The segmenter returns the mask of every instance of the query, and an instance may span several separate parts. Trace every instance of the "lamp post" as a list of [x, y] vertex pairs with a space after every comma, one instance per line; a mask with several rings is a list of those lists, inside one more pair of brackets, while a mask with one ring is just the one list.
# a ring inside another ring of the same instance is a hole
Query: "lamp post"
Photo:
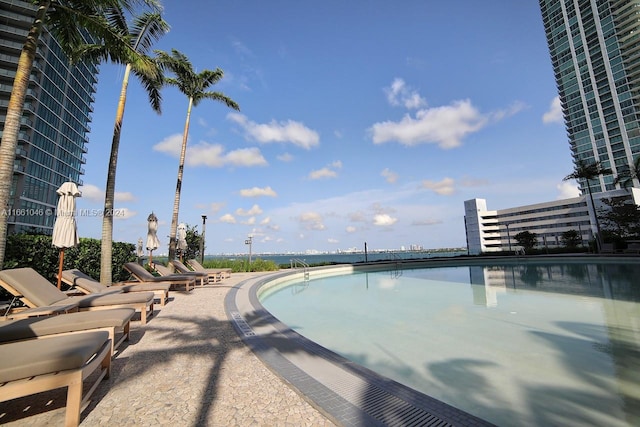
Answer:
[[249, 237], [245, 240], [245, 244], [249, 246], [249, 264], [251, 264], [252, 260], [252, 236], [247, 236]]
[[510, 224], [508, 223], [504, 224], [506, 225], [507, 234], [508, 244], [509, 252], [511, 252], [512, 248], [511, 249], [510, 232]]
[[203, 264], [204, 262], [205, 239], [205, 228], [207, 216], [206, 215], [202, 215], [202, 235], [200, 241], [200, 263]]

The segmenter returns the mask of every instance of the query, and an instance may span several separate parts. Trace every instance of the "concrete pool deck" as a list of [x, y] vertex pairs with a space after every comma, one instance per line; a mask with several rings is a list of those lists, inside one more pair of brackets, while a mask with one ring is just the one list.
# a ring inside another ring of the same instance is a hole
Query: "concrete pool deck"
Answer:
[[[261, 308], [254, 293], [264, 280], [282, 273], [235, 273], [221, 283], [198, 288], [189, 293], [171, 292], [171, 301], [164, 307], [158, 307], [148, 324], [132, 323], [132, 342], [123, 346], [113, 360], [111, 378], [99, 386], [81, 417], [82, 426], [107, 425], [138, 426], [151, 425], [208, 426], [270, 426], [475, 425], [489, 425], [483, 421], [364, 369], [305, 339], [283, 325]], [[63, 425], [65, 389], [0, 403], [0, 424], [20, 426]]]

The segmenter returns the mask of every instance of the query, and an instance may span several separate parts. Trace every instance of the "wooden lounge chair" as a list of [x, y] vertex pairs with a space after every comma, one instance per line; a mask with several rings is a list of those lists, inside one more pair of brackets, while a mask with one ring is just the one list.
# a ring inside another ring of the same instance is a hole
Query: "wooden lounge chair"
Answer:
[[62, 315], [43, 317], [32, 317], [0, 322], [0, 344], [31, 339], [38, 339], [55, 335], [63, 335], [93, 331], [107, 331], [112, 344], [111, 353], [113, 355], [122, 342], [130, 340], [130, 322], [135, 313], [135, 309], [127, 308], [119, 308], [107, 310], [77, 312]]
[[[61, 336], [54, 336], [41, 339], [8, 343], [0, 345], [0, 401], [6, 401], [46, 391], [67, 387], [65, 426], [78, 426], [82, 407], [102, 380], [109, 377], [111, 366], [111, 344], [108, 333], [104, 331], [97, 331]], [[83, 393], [83, 381], [97, 371], [95, 379], [85, 393]]]
[[161, 277], [155, 276], [148, 271], [142, 266], [134, 262], [128, 262], [123, 265], [123, 268], [127, 271], [138, 281], [142, 283], [150, 283], [167, 282], [171, 283], [171, 288], [174, 289], [179, 286], [184, 287], [185, 291], [190, 291], [195, 285], [196, 280], [194, 277], [178, 275], [173, 275], [170, 277]]
[[65, 305], [77, 306], [79, 311], [101, 310], [115, 308], [132, 308], [140, 312], [142, 324], [147, 324], [147, 310], [153, 315], [154, 294], [151, 292], [96, 294], [70, 297], [58, 289], [45, 278], [31, 268], [17, 268], [0, 271], [0, 285], [6, 290], [28, 307], [32, 308]]
[[146, 283], [134, 282], [121, 282], [115, 283], [111, 286], [105, 286], [93, 278], [77, 269], [63, 270], [61, 280], [65, 283], [74, 287], [84, 294], [96, 294], [140, 292], [153, 292], [160, 301], [162, 307], [167, 302], [171, 284], [168, 282]]
[[231, 277], [232, 269], [230, 268], [208, 269], [203, 267], [196, 259], [191, 259], [186, 262], [195, 271], [202, 271], [206, 272], [210, 274], [219, 274], [220, 280]]
[[603, 254], [608, 253], [612, 254], [615, 253], [615, 245], [612, 243], [602, 243], [600, 250], [600, 253]]
[[640, 254], [640, 243], [636, 242], [631, 242], [633, 243], [629, 243], [627, 247], [623, 252], [626, 253], [631, 253]]
[[171, 263], [179, 274], [191, 273], [195, 273], [201, 275], [207, 276], [207, 283], [215, 283], [221, 281], [222, 278], [220, 273], [218, 272], [196, 271], [192, 270], [180, 261], [178, 260], [172, 260]]
[[193, 277], [195, 278], [197, 283], [201, 286], [203, 286], [208, 282], [209, 278], [207, 274], [202, 272], [196, 272], [187, 270], [186, 272], [178, 270], [174, 273], [170, 268], [161, 264], [154, 263], [153, 268], [163, 277], [170, 277], [173, 275], [179, 275]]

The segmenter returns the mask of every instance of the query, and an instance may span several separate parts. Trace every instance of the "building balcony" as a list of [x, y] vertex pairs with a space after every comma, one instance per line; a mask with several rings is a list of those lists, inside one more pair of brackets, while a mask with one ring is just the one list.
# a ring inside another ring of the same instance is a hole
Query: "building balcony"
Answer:
[[28, 154], [26, 150], [21, 146], [17, 146], [16, 149], [16, 157], [23, 158], [27, 158]]

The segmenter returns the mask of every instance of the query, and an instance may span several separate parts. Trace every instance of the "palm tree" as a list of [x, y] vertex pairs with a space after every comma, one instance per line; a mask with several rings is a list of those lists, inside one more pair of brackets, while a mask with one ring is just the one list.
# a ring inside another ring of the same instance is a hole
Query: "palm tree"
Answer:
[[195, 72], [192, 65], [186, 56], [173, 48], [171, 54], [156, 50], [158, 60], [174, 74], [174, 78], [165, 78], [165, 82], [169, 85], [175, 86], [189, 99], [180, 157], [170, 233], [169, 251], [168, 260], [175, 260], [177, 241], [176, 239], [180, 199], [185, 157], [191, 112], [192, 108], [198, 105], [202, 100], [207, 99], [218, 101], [235, 110], [239, 110], [238, 104], [227, 96], [219, 92], [207, 91], [208, 87], [218, 82], [223, 76], [223, 71], [218, 68], [214, 70], [204, 70], [199, 73]]
[[[106, 184], [101, 245], [101, 257], [100, 280], [102, 284], [110, 285], [112, 281], [112, 249], [114, 200], [117, 164], [121, 132], [124, 114], [129, 78], [131, 71], [138, 77], [146, 90], [153, 110], [160, 113], [161, 107], [161, 99], [160, 90], [162, 83], [162, 70], [159, 65], [150, 75], [145, 68], [141, 70], [133, 68], [133, 64], [127, 63], [125, 70], [116, 114]], [[130, 29], [125, 19], [121, 19], [118, 24], [124, 32], [130, 34], [132, 47], [135, 51], [145, 54], [154, 42], [168, 32], [169, 26], [162, 18], [160, 13], [146, 12], [134, 18]]]
[[[21, 118], [39, 39], [45, 26], [56, 39], [65, 53], [74, 61], [84, 59], [90, 61], [110, 60], [121, 63], [131, 63], [141, 70], [152, 66], [153, 62], [141, 57], [131, 47], [128, 37], [112, 24], [111, 19], [124, 11], [133, 12], [138, 5], [158, 3], [154, 0], [40, 0], [36, 2], [37, 8], [35, 18], [29, 30], [20, 55], [7, 110], [0, 147], [0, 209], [9, 208], [13, 169]], [[6, 246], [7, 215], [0, 215], [0, 270], [3, 266]], [[85, 34], [95, 42], [87, 45]]]
[[583, 160], [577, 160], [575, 164], [573, 173], [567, 175], [564, 179], [565, 181], [573, 179], [578, 180], [583, 180], [586, 184], [591, 203], [592, 213], [595, 219], [596, 231], [596, 239], [597, 251], [599, 252], [602, 244], [601, 237], [601, 233], [599, 221], [596, 213], [590, 184], [590, 180], [597, 179], [600, 175], [611, 174], [611, 170], [607, 168], [603, 168], [599, 161], [592, 162], [588, 163]]
[[634, 185], [634, 180], [640, 181], [640, 156], [635, 158], [635, 159], [632, 165], [627, 169], [622, 170], [616, 178], [614, 183], [619, 184], [624, 188], [626, 188]]

